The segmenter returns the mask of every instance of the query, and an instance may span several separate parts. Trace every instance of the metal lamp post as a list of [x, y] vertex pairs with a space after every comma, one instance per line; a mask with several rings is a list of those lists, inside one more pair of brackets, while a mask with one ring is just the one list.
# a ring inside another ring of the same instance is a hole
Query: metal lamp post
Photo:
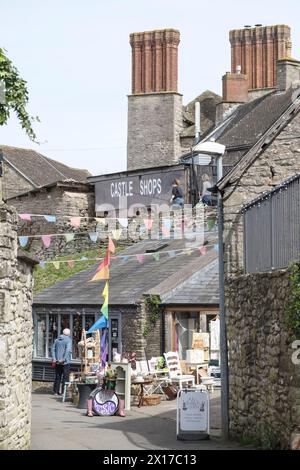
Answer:
[[[220, 338], [221, 368], [221, 404], [222, 426], [222, 434], [224, 439], [228, 439], [229, 435], [229, 391], [228, 368], [228, 361], [227, 340], [225, 316], [224, 273], [223, 231], [223, 203], [221, 191], [217, 191], [218, 196], [217, 201], [218, 227], [218, 248], [219, 270], [219, 298], [220, 320]], [[223, 177], [223, 158], [226, 148], [224, 145], [209, 141], [205, 142], [201, 142], [193, 147], [193, 154], [198, 154], [199, 163], [201, 166], [201, 160], [207, 164], [207, 158], [216, 157], [217, 173], [217, 182]]]

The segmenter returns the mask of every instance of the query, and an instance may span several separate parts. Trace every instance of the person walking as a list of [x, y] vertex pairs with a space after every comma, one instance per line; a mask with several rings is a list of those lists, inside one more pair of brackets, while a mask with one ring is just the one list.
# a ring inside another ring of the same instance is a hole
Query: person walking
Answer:
[[175, 178], [172, 184], [172, 194], [171, 203], [174, 205], [178, 205], [181, 207], [183, 207], [184, 203], [184, 194], [182, 189], [180, 185], [180, 180]]
[[[57, 338], [53, 344], [52, 349], [52, 364], [55, 369], [55, 376], [53, 390], [54, 395], [61, 395], [64, 388], [64, 384], [69, 381], [70, 366], [72, 351], [72, 344], [70, 336], [70, 330], [67, 328], [65, 328], [62, 335]], [[61, 389], [61, 381], [62, 383], [62, 392]]]

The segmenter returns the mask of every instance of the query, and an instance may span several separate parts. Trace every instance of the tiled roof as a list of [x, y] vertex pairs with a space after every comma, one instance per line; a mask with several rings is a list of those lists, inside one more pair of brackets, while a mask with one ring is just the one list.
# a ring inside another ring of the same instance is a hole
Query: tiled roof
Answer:
[[[199, 250], [195, 249], [190, 256], [183, 254], [171, 258], [165, 251], [194, 247], [198, 246], [199, 242], [187, 245], [185, 240], [167, 240], [167, 246], [159, 251], [160, 255], [159, 262], [154, 259], [153, 254], [146, 256], [143, 265], [134, 257], [123, 260], [112, 261], [110, 273], [110, 288], [109, 305], [134, 305], [141, 299], [142, 295], [158, 288], [160, 284], [166, 281], [171, 281], [169, 289], [160, 289], [166, 293], [175, 287], [180, 290], [180, 284], [187, 279], [198, 270], [201, 269], [215, 257], [216, 253], [199, 256]], [[90, 282], [99, 264], [98, 264], [50, 287], [37, 294], [34, 298], [34, 305], [101, 305], [103, 300], [102, 293], [105, 281], [98, 281]], [[154, 243], [151, 241], [141, 241], [123, 251], [122, 256], [143, 253]], [[190, 303], [188, 297], [186, 295], [186, 302]]]
[[87, 170], [75, 169], [44, 156], [34, 150], [18, 148], [0, 145], [0, 150], [2, 150], [5, 161], [9, 163], [27, 178], [28, 178], [35, 187], [40, 187], [57, 181], [61, 181], [65, 179], [71, 179], [77, 181], [85, 181], [90, 174]]

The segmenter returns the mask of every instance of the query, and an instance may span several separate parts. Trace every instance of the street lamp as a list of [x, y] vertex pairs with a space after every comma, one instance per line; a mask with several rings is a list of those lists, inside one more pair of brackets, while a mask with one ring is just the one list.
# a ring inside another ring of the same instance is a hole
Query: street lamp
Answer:
[[[225, 316], [224, 274], [223, 232], [223, 202], [221, 192], [215, 187], [211, 190], [218, 193], [217, 201], [218, 227], [219, 279], [219, 298], [220, 320], [220, 333], [221, 373], [221, 403], [222, 425], [222, 434], [225, 439], [228, 439], [229, 435], [229, 392], [228, 369], [228, 363], [227, 340]], [[226, 150], [226, 146], [212, 141], [205, 141], [197, 144], [192, 149], [193, 155], [197, 155], [199, 162], [198, 164], [206, 165], [209, 157], [210, 161], [212, 157], [216, 158], [217, 170], [217, 182], [223, 177], [223, 156]]]

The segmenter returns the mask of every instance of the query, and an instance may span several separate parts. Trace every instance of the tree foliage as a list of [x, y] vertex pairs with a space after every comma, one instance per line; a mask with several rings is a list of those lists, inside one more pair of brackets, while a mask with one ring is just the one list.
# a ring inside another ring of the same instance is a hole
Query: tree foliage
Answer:
[[6, 124], [10, 116], [12, 110], [15, 112], [20, 122], [22, 127], [32, 141], [36, 141], [36, 136], [32, 126], [34, 121], [39, 121], [38, 117], [33, 117], [29, 115], [26, 109], [28, 102], [28, 89], [27, 91], [26, 81], [21, 78], [18, 71], [11, 61], [6, 55], [6, 51], [0, 47], [0, 125]]

